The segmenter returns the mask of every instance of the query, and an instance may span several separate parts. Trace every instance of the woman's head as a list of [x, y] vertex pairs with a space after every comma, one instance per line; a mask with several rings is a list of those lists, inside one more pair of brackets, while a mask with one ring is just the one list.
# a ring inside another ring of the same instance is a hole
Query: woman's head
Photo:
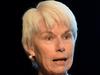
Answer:
[[26, 12], [23, 17], [23, 23], [22, 40], [23, 46], [28, 54], [34, 56], [35, 61], [39, 64], [41, 72], [50, 73], [58, 73], [58, 74], [62, 73], [66, 70], [69, 70], [71, 66], [73, 61], [73, 57], [74, 47], [77, 36], [77, 25], [76, 20], [74, 15], [68, 7], [61, 3], [56, 1], [43, 1], [38, 4], [36, 8], [32, 8], [27, 11]]

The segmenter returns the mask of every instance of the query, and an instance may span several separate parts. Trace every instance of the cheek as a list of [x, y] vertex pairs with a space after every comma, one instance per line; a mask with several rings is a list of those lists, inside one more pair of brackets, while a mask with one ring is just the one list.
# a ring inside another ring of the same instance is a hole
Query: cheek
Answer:
[[73, 57], [70, 57], [66, 63], [67, 69], [68, 71], [70, 69], [73, 63]]
[[39, 45], [37, 46], [37, 50], [35, 56], [36, 54], [36, 58], [39, 64], [41, 64], [42, 67], [42, 65], [47, 68], [49, 65], [50, 67], [50, 57], [51, 59], [54, 53], [53, 51], [55, 51], [53, 49], [55, 48], [53, 46], [49, 46], [42, 44], [41, 46]]
[[68, 41], [70, 42], [67, 42], [66, 46], [65, 44], [66, 51], [68, 54], [68, 55], [72, 56], [74, 52], [74, 43], [72, 41]]
[[52, 56], [55, 52], [55, 48], [54, 44], [43, 44], [40, 46], [39, 47], [41, 51], [40, 52], [43, 57], [47, 59], [52, 57]]
[[67, 58], [68, 56], [68, 62], [67, 60], [66, 64], [68, 71], [71, 67], [73, 62], [74, 50], [74, 43], [72, 41], [68, 41], [70, 42], [65, 46], [66, 50]]

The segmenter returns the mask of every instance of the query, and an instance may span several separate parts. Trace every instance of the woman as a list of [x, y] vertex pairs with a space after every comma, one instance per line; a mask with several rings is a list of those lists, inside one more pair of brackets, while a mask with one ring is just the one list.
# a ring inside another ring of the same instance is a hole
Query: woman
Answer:
[[33, 68], [34, 66], [37, 71], [38, 71], [38, 75], [68, 75], [68, 71], [71, 67], [73, 62], [73, 58], [74, 52], [75, 43], [77, 36], [77, 25], [75, 17], [71, 10], [65, 5], [63, 3], [55, 1], [43, 1], [38, 4], [36, 8], [32, 8], [26, 11], [24, 15], [23, 16], [23, 24], [22, 39], [22, 43], [25, 50], [31, 60], [33, 64]]

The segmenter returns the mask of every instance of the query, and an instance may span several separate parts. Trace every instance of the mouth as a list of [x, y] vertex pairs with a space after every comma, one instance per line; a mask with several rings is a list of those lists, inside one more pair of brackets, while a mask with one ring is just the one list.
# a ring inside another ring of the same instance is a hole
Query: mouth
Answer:
[[58, 66], [65, 66], [66, 64], [67, 58], [55, 58], [54, 60], [53, 58], [53, 63]]
[[55, 62], [58, 61], [66, 61], [68, 59], [66, 58], [56, 58], [52, 60]]

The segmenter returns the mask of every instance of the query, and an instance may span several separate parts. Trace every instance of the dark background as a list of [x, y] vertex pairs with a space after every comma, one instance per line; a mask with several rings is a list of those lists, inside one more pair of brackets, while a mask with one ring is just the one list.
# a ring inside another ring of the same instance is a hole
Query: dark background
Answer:
[[[98, 71], [99, 65], [100, 61], [99, 63], [100, 57], [99, 59], [100, 51], [100, 47], [99, 49], [100, 43], [100, 21], [99, 16], [100, 18], [99, 6], [99, 2], [98, 4], [97, 0], [64, 0], [57, 0], [67, 5], [72, 11], [75, 14], [78, 25], [78, 38], [76, 43], [75, 54], [73, 65], [72, 68], [68, 71], [73, 75], [99, 75], [97, 71]], [[21, 44], [21, 38], [22, 20], [22, 16], [26, 10], [30, 9], [28, 8], [36, 7], [37, 3], [43, 0], [17, 0], [16, 5], [16, 75], [34, 75], [34, 70], [32, 69], [30, 60], [27, 57]]]

